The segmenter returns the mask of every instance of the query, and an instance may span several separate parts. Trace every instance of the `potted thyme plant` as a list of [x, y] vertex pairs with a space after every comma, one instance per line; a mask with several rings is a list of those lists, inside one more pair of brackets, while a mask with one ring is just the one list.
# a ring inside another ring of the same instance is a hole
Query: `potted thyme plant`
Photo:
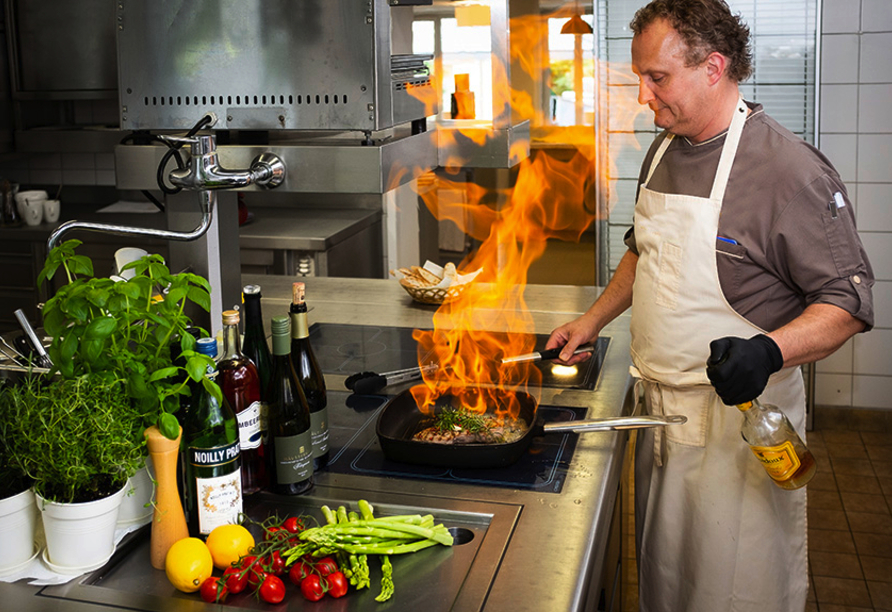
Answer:
[[[172, 440], [180, 433], [176, 413], [182, 395], [189, 395], [189, 380], [200, 382], [219, 398], [220, 389], [205, 376], [211, 359], [192, 350], [196, 339], [187, 330], [192, 323], [185, 311], [187, 301], [209, 310], [209, 285], [205, 279], [190, 273], [172, 274], [158, 255], [150, 255], [126, 266], [135, 274], [126, 282], [94, 277], [91, 259], [74, 253], [80, 241], [70, 240], [52, 250], [38, 278], [39, 284], [64, 272], [67, 282], [44, 304], [42, 325], [52, 340], [47, 350], [55, 366], [48, 375], [30, 374], [0, 394], [0, 434], [8, 446], [11, 459], [32, 481], [47, 533], [48, 565], [61, 571], [100, 565], [112, 553], [115, 522], [127, 480], [145, 463], [144, 429], [152, 424]], [[75, 553], [65, 553], [53, 541], [47, 524], [59, 505], [75, 506], [82, 515], [86, 506], [101, 507], [103, 519], [95, 519], [108, 525], [108, 536], [88, 535], [87, 540], [103, 541], [101, 549], [88, 553], [88, 541], [75, 544]]]
[[4, 553], [0, 561], [0, 575], [14, 571], [31, 560], [35, 553], [36, 509], [33, 493], [30, 488], [31, 482], [11, 459], [9, 451], [4, 442], [4, 438], [0, 438], [0, 542], [3, 542]]

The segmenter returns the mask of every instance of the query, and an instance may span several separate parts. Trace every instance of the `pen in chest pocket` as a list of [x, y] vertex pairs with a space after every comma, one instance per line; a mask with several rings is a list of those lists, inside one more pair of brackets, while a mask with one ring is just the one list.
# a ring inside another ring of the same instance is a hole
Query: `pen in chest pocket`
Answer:
[[833, 197], [829, 204], [829, 208], [831, 213], [832, 218], [838, 218], [838, 210], [845, 207], [845, 201], [842, 196], [841, 192], [838, 191], [833, 194]]

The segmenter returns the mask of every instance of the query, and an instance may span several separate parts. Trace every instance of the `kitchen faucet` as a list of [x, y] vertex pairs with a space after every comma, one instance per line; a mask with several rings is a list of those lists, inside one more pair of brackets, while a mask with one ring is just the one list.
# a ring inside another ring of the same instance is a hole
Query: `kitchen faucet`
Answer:
[[[271, 188], [281, 185], [285, 178], [285, 164], [277, 155], [265, 152], [256, 157], [248, 170], [230, 170], [220, 167], [217, 156], [216, 135], [211, 134], [182, 137], [159, 135], [159, 138], [170, 143], [190, 144], [191, 158], [188, 168], [172, 170], [169, 175], [170, 182], [181, 188], [198, 191], [202, 217], [200, 223], [194, 230], [186, 232], [135, 227], [73, 220], [63, 223], [52, 232], [47, 243], [48, 251], [52, 250], [64, 234], [76, 229], [122, 235], [141, 236], [180, 241], [190, 241], [198, 239], [206, 233], [211, 224], [216, 201], [213, 190], [238, 188], [254, 184]], [[214, 125], [217, 117], [208, 112], [209, 120], [207, 127]]]

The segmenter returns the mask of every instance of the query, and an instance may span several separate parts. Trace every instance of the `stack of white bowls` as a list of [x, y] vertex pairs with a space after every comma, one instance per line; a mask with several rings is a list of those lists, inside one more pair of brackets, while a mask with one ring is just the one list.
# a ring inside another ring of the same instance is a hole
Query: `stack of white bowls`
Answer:
[[32, 226], [40, 225], [44, 220], [48, 223], [54, 223], [58, 221], [60, 212], [60, 201], [49, 199], [47, 192], [42, 190], [28, 190], [18, 192], [15, 196], [16, 205], [20, 215], [25, 221], [27, 225]]

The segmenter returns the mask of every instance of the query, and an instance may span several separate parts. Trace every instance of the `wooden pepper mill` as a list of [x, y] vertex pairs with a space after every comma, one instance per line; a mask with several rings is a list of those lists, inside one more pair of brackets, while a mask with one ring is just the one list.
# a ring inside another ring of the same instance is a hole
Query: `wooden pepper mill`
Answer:
[[156, 488], [156, 498], [151, 533], [151, 565], [157, 569], [164, 569], [166, 556], [169, 549], [176, 541], [189, 536], [185, 516], [178, 492], [177, 465], [182, 428], [175, 440], [168, 439], [154, 426], [146, 429], [147, 444], [154, 466], [157, 483]]

